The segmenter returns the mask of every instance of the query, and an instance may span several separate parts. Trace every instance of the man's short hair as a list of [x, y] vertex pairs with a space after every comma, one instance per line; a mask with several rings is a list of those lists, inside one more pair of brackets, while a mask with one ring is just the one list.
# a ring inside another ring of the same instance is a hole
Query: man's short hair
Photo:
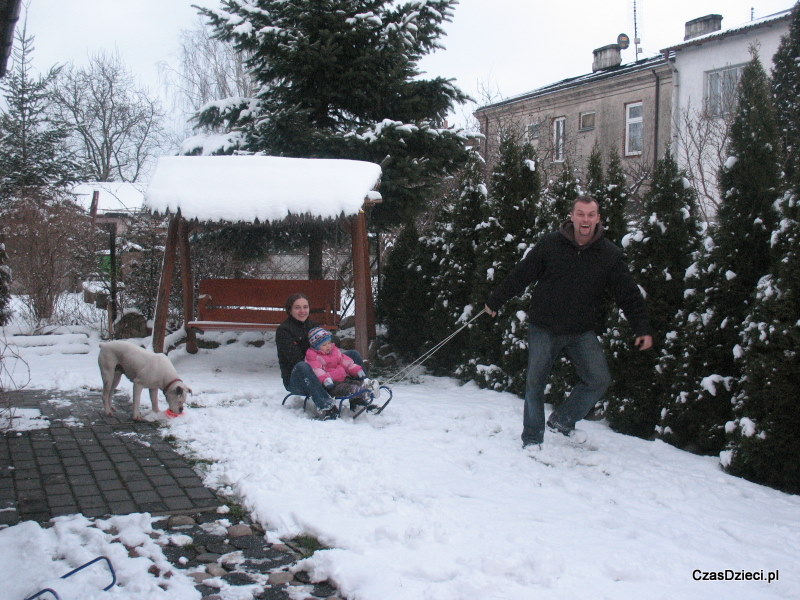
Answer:
[[598, 208], [598, 213], [600, 209], [600, 202], [596, 198], [588, 194], [578, 195], [573, 204], [572, 210], [574, 211], [577, 204], [580, 203], [593, 203], [597, 204]]

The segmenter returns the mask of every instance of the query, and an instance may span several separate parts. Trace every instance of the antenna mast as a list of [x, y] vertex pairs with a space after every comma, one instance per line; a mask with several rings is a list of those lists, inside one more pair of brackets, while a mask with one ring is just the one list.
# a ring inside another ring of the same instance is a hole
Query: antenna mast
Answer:
[[639, 54], [643, 51], [639, 48], [640, 40], [638, 32], [637, 7], [637, 0], [633, 0], [634, 33], [635, 61], [638, 61]]

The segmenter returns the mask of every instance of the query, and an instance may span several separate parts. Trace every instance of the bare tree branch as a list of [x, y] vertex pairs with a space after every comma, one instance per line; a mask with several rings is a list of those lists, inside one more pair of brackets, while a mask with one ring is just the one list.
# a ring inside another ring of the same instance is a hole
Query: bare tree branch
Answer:
[[55, 92], [59, 117], [69, 123], [74, 132], [70, 145], [83, 164], [86, 178], [98, 181], [136, 181], [144, 172], [167, 143], [163, 125], [164, 117], [159, 101], [151, 97], [145, 89], [139, 88], [118, 53], [110, 54], [101, 52], [91, 57], [88, 67], [83, 69], [69, 68], [62, 73]]

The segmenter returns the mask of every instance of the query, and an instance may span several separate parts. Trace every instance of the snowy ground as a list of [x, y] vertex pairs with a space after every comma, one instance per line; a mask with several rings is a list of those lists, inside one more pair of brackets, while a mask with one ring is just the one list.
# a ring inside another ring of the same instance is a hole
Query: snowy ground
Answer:
[[[309, 418], [296, 401], [286, 408], [273, 343], [258, 348], [245, 344], [248, 334], [235, 343], [190, 356], [182, 348], [169, 355], [194, 394], [188, 415], [168, 421], [168, 430], [185, 451], [214, 462], [207, 472], [206, 484], [235, 494], [274, 537], [313, 534], [333, 549], [316, 552], [305, 564], [318, 579], [333, 579], [347, 598], [362, 600], [506, 600], [596, 598], [747, 599], [800, 597], [800, 541], [797, 537], [800, 499], [724, 474], [715, 459], [691, 455], [664, 444], [615, 434], [602, 423], [583, 423], [597, 451], [577, 449], [550, 435], [541, 454], [531, 455], [520, 448], [522, 401], [510, 394], [492, 392], [444, 378], [422, 377], [417, 382], [394, 385], [394, 399], [383, 414], [323, 423]], [[10, 548], [25, 548], [52, 578], [68, 570], [67, 547], [74, 553], [100, 552], [114, 537], [69, 517], [61, 533], [26, 523], [0, 531], [0, 555], [7, 556]], [[89, 354], [38, 354], [24, 347], [18, 350], [30, 367], [31, 387], [61, 390], [98, 389], [97, 339], [91, 339]], [[81, 598], [119, 597], [188, 599], [200, 597], [178, 576], [167, 592], [138, 578], [141, 590], [119, 588], [106, 593], [83, 589]], [[23, 551], [0, 563], [0, 578], [15, 583], [31, 571]], [[130, 535], [149, 526], [149, 519], [134, 515], [116, 524]], [[703, 577], [727, 577], [765, 580], [702, 581]], [[134, 563], [117, 567], [135, 575]]]

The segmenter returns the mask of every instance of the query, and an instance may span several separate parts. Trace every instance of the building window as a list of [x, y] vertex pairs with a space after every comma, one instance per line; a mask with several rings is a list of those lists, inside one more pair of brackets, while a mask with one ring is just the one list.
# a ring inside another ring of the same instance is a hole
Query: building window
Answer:
[[539, 139], [540, 136], [541, 122], [535, 122], [527, 125], [527, 137], [528, 141]]
[[719, 117], [727, 115], [735, 110], [737, 103], [737, 88], [742, 72], [743, 66], [739, 65], [706, 73], [706, 92], [705, 97], [706, 109], [710, 117]]
[[553, 162], [565, 162], [566, 117], [564, 117], [558, 117], [553, 120]]
[[635, 103], [627, 104], [625, 108], [626, 116], [625, 156], [630, 156], [641, 155], [643, 150], [643, 105], [641, 101]]
[[579, 119], [579, 129], [582, 131], [590, 130], [595, 128], [595, 112], [586, 112], [580, 114]]

